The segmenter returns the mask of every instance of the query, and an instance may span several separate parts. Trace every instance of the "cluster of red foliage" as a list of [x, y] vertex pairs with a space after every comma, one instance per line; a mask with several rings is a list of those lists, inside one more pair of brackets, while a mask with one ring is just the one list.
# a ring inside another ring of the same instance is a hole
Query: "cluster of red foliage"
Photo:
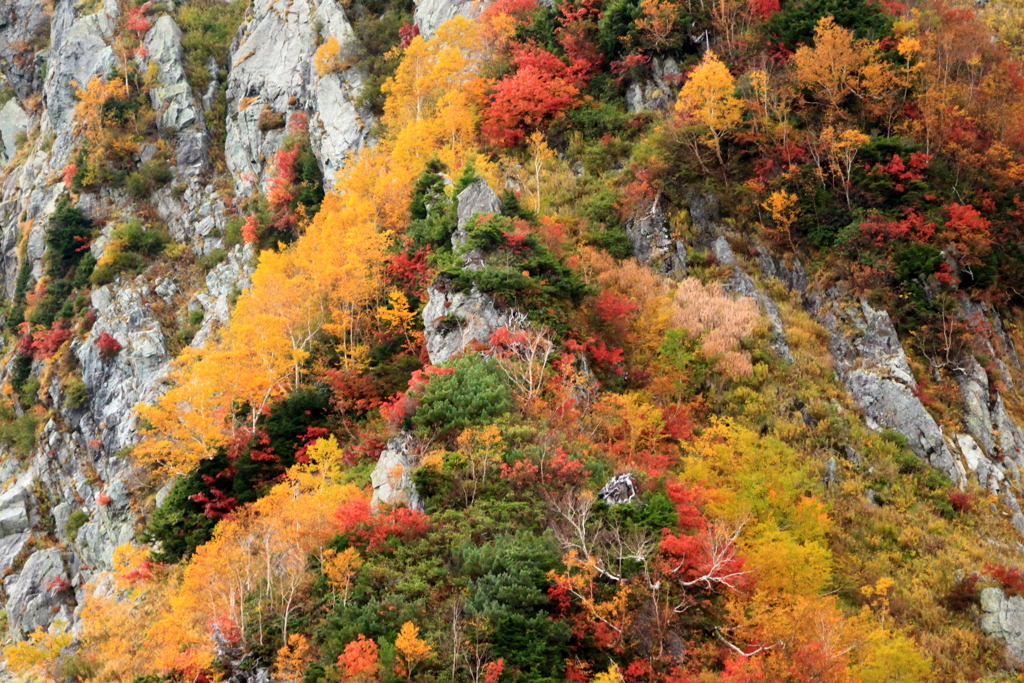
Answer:
[[584, 469], [582, 461], [570, 458], [568, 453], [563, 447], [556, 447], [552, 455], [536, 463], [527, 459], [517, 460], [511, 464], [501, 463], [500, 472], [502, 477], [520, 486], [533, 486], [538, 485], [556, 488], [568, 487], [580, 484], [584, 479], [590, 475], [590, 471]]
[[385, 268], [385, 278], [388, 283], [400, 288], [405, 293], [421, 298], [425, 296], [427, 286], [433, 281], [436, 270], [429, 265], [428, 259], [432, 250], [429, 246], [418, 250], [410, 256], [406, 251], [399, 252], [390, 259]]
[[78, 166], [73, 163], [65, 166], [62, 171], [62, 181], [67, 188], [71, 187], [74, 178], [78, 171]]
[[146, 15], [151, 7], [151, 3], [148, 2], [140, 6], [128, 9], [125, 19], [125, 27], [137, 40], [141, 40], [152, 26], [152, 23]]
[[604, 341], [595, 341], [592, 337], [581, 342], [571, 339], [566, 341], [565, 348], [571, 352], [581, 354], [588, 358], [597, 368], [620, 375], [625, 373], [623, 350], [619, 348], [614, 348], [609, 349]]
[[894, 241], [911, 241], [923, 244], [928, 244], [934, 236], [936, 229], [936, 224], [931, 222], [926, 223], [922, 215], [911, 209], [907, 209], [905, 219], [895, 221], [889, 220], [883, 216], [876, 214], [863, 221], [860, 226], [861, 233], [873, 241], [876, 246], [884, 246]]
[[408, 508], [396, 508], [385, 513], [374, 516], [368, 499], [360, 498], [341, 505], [335, 513], [335, 518], [339, 525], [338, 533], [348, 536], [351, 543], [365, 545], [368, 550], [372, 551], [386, 546], [388, 540], [393, 538], [405, 541], [423, 535], [429, 528], [429, 519], [424, 513]]
[[119, 354], [123, 347], [117, 339], [104, 330], [95, 341], [95, 346], [99, 349], [102, 360], [109, 362]]
[[415, 37], [420, 35], [420, 30], [417, 24], [407, 23], [400, 27], [399, 32], [400, 43], [399, 44], [402, 49], [407, 48]]
[[17, 349], [19, 354], [37, 359], [44, 359], [52, 357], [65, 341], [71, 337], [71, 332], [62, 321], [57, 321], [51, 329], [28, 332], [29, 324], [24, 322], [19, 328], [21, 335], [18, 340]]
[[1001, 584], [1006, 592], [1008, 596], [1019, 595], [1024, 595], [1024, 577], [1018, 567], [1009, 567], [999, 564], [986, 564], [983, 569], [983, 573]]
[[961, 513], [971, 513], [974, 509], [972, 498], [967, 492], [953, 491], [949, 495], [949, 501], [954, 510]]
[[52, 579], [45, 584], [45, 589], [52, 594], [56, 594], [68, 591], [72, 588], [70, 581], [64, 575], [55, 575]]
[[879, 174], [888, 174], [898, 181], [895, 185], [896, 192], [905, 192], [905, 187], [903, 183], [922, 180], [925, 178], [924, 172], [930, 163], [932, 156], [916, 150], [910, 154], [906, 163], [900, 155], [894, 154], [889, 163], [884, 166], [876, 163], [873, 167], [867, 169], [870, 173]]

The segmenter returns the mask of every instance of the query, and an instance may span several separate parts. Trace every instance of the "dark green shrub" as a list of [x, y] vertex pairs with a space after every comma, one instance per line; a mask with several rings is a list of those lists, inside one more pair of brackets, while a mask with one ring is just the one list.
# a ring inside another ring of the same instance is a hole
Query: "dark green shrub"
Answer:
[[880, 2], [876, 0], [798, 0], [784, 3], [781, 11], [772, 16], [766, 25], [767, 31], [778, 41], [782, 43], [790, 50], [794, 50], [800, 45], [813, 45], [814, 27], [822, 17], [832, 16], [838, 25], [852, 30], [857, 38], [867, 38], [876, 41], [892, 33], [893, 18], [885, 12]]
[[485, 424], [510, 410], [512, 405], [511, 393], [499, 369], [492, 360], [487, 360], [476, 354], [467, 354], [445, 365], [454, 369], [454, 373], [433, 375], [419, 395], [419, 405], [411, 420], [416, 429], [422, 433], [452, 434], [469, 426]]

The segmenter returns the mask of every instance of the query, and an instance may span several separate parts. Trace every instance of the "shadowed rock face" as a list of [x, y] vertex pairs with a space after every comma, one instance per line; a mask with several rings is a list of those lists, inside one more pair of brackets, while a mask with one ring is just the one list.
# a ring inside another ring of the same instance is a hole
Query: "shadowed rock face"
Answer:
[[24, 99], [40, 89], [41, 57], [34, 51], [48, 42], [50, 31], [50, 18], [43, 3], [38, 0], [3, 0], [0, 4], [0, 70], [19, 99]]

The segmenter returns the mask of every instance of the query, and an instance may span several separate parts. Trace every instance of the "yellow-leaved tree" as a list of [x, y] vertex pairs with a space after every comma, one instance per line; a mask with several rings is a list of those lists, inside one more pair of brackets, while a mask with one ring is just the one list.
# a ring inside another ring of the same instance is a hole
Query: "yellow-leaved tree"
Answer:
[[[301, 240], [279, 252], [264, 252], [252, 277], [252, 287], [241, 295], [230, 319], [217, 338], [202, 349], [187, 349], [176, 362], [169, 377], [172, 387], [154, 406], [139, 405], [143, 439], [135, 451], [137, 458], [174, 474], [186, 473], [235, 438], [239, 430], [250, 434], [272, 401], [299, 386], [310, 347], [322, 332], [334, 335], [345, 362], [358, 363], [363, 346], [360, 342], [361, 325], [367, 323], [381, 285], [381, 270], [389, 235], [378, 230], [370, 218], [373, 211], [357, 197], [343, 197], [331, 194]], [[247, 409], [247, 419], [238, 420], [240, 407]]]
[[497, 187], [498, 177], [495, 166], [478, 153], [476, 129], [477, 112], [474, 104], [488, 84], [478, 76], [479, 68], [493, 46], [486, 42], [477, 23], [463, 17], [456, 17], [441, 26], [429, 41], [418, 35], [409, 43], [394, 76], [381, 87], [387, 96], [381, 123], [385, 131], [376, 147], [364, 151], [346, 168], [339, 172], [337, 190], [347, 195], [357, 195], [367, 200], [378, 222], [387, 229], [401, 229], [405, 225], [412, 188], [428, 160], [435, 156], [447, 166], [451, 175], [457, 177], [468, 162], [493, 186]]
[[342, 452], [333, 438], [317, 440], [309, 449], [309, 463], [292, 467], [284, 480], [257, 502], [240, 508], [217, 526], [212, 540], [197, 549], [186, 567], [168, 570], [148, 564], [148, 551], [122, 547], [115, 554], [113, 571], [99, 576], [88, 591], [83, 613], [83, 654], [97, 664], [96, 680], [126, 681], [147, 673], [180, 674], [189, 679], [210, 666], [215, 657], [215, 641], [248, 647], [267, 642], [266, 624], [277, 623], [291, 658], [297, 661], [309, 655], [305, 642], [289, 633], [293, 613], [314, 580], [307, 568], [309, 556], [318, 556], [323, 564], [325, 544], [337, 533], [333, 513], [343, 503], [366, 496], [351, 484], [340, 484], [335, 476]]
[[725, 165], [722, 149], [722, 143], [725, 137], [739, 126], [742, 121], [745, 107], [742, 101], [735, 96], [736, 80], [722, 61], [709, 49], [680, 91], [675, 107], [684, 124], [697, 127], [704, 134], [691, 136], [691, 143], [698, 158], [703, 166], [698, 143], [704, 143], [714, 151], [724, 171]]
[[176, 474], [185, 473], [240, 435], [251, 432], [272, 401], [299, 386], [312, 343], [323, 333], [334, 336], [342, 365], [358, 368], [367, 350], [362, 334], [375, 320], [376, 304], [381, 297], [381, 269], [391, 230], [403, 229], [413, 186], [430, 157], [437, 156], [455, 176], [469, 163], [494, 186], [498, 186], [496, 167], [477, 153], [475, 93], [486, 86], [476, 74], [489, 49], [474, 21], [458, 17], [441, 26], [432, 39], [413, 38], [394, 76], [382, 87], [388, 96], [381, 122], [385, 131], [377, 145], [364, 151], [340, 172], [335, 192], [329, 193], [303, 237], [279, 252], [263, 252], [249, 288], [239, 299], [235, 311], [217, 339], [198, 350], [189, 350], [176, 364], [168, 380], [172, 387], [155, 406], [139, 406], [143, 439], [135, 451], [138, 459]]

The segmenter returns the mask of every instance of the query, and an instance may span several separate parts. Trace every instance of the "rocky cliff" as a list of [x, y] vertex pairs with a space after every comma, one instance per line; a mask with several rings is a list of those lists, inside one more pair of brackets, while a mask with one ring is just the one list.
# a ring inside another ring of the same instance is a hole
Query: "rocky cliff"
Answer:
[[[74, 206], [103, 230], [88, 250], [101, 263], [116, 229], [141, 213], [163, 224], [180, 249], [177, 265], [122, 274], [104, 286], [94, 287], [84, 303], [90, 326], [78, 328], [54, 359], [33, 360], [31, 375], [39, 378], [38, 406], [16, 404], [17, 420], [32, 432], [16, 447], [6, 441], [0, 499], [0, 559], [5, 577], [3, 591], [10, 631], [16, 637], [58, 620], [73, 621], [82, 587], [94, 573], [110, 566], [113, 548], [136, 537], [145, 514], [167, 489], [124, 457], [136, 440], [134, 406], [159, 396], [170, 361], [184, 341], [199, 346], [229, 315], [232, 302], [246, 285], [254, 264], [253, 248], [225, 244], [225, 235], [240, 203], [265, 186], [271, 159], [285, 134], [285, 126], [267, 126], [267, 118], [302, 113], [308, 117], [311, 144], [324, 176], [330, 178], [347, 155], [365, 143], [370, 116], [355, 107], [361, 78], [353, 68], [320, 75], [312, 65], [316, 45], [333, 37], [350, 50], [355, 39], [341, 6], [331, 0], [282, 3], [259, 0], [247, 9], [231, 45], [228, 63], [208, 65], [213, 77], [206, 92], [192, 90], [182, 35], [173, 12], [150, 17], [133, 59], [148, 78], [147, 95], [158, 134], [139, 141], [130, 152], [137, 165], [163, 153], [168, 160], [170, 178], [144, 200], [123, 188], [90, 186], [73, 193]], [[0, 161], [5, 165], [0, 192], [0, 275], [7, 302], [46, 284], [47, 229], [60, 197], [67, 191], [65, 171], [83, 145], [85, 133], [75, 115], [77, 93], [93, 78], [120, 68], [114, 42], [124, 29], [124, 7], [115, 0], [96, 3], [5, 1], [0, 4], [0, 62], [6, 99], [0, 110]], [[226, 141], [212, 140], [206, 121], [218, 86], [227, 92]], [[95, 342], [106, 335], [116, 340], [117, 353], [104, 352]], [[217, 83], [217, 72], [227, 72], [226, 83]]]
[[[0, 110], [0, 277], [8, 316], [26, 296], [42, 297], [52, 279], [51, 220], [64, 196], [100, 230], [87, 251], [101, 265], [120, 238], [115, 231], [138, 216], [163, 224], [174, 245], [175, 260], [119, 273], [104, 285], [81, 283], [76, 325], [52, 352], [33, 355], [29, 368], [19, 367], [18, 328], [11, 328], [2, 379], [18, 384], [0, 464], [0, 568], [9, 630], [17, 637], [60, 619], [73, 622], [84, 584], [99, 570], [109, 568], [114, 547], [135, 539], [148, 511], [167, 491], [168, 482], [142, 470], [127, 456], [137, 437], [138, 421], [132, 407], [160, 396], [172, 358], [187, 345], [200, 346], [227, 320], [238, 292], [246, 288], [254, 266], [254, 249], [229, 237], [240, 218], [238, 206], [269, 187], [276, 155], [296, 113], [308, 121], [309, 142], [327, 185], [348, 155], [369, 143], [373, 116], [358, 100], [365, 74], [344, 63], [327, 71], [316, 67], [317, 46], [336, 39], [343, 53], [357, 48], [354, 30], [341, 5], [333, 0], [254, 0], [235, 30], [225, 64], [209, 64], [206, 91], [194, 91], [181, 28], [170, 10], [148, 20], [132, 59], [146, 79], [146, 99], [154, 114], [153, 131], [126, 151], [128, 166], [139, 168], [154, 159], [166, 159], [168, 176], [143, 197], [118, 183], [75, 185], [67, 170], [76, 164], [89, 134], [75, 108], [92, 78], [127, 68], [116, 42], [126, 23], [120, 2], [0, 0], [0, 62], [5, 100]], [[973, 480], [999, 498], [1001, 511], [1024, 536], [1024, 514], [1020, 508], [1024, 446], [1016, 392], [1024, 383], [1017, 342], [995, 309], [964, 298], [964, 314], [977, 322], [993, 363], [985, 368], [975, 361], [958, 370], [960, 412], [936, 417], [920, 397], [918, 375], [887, 312], [843, 288], [810, 283], [799, 258], [786, 261], [760, 244], [751, 244], [720, 220], [715, 199], [694, 191], [688, 206], [690, 231], [675, 235], [657, 197], [623, 223], [635, 257], [667, 277], [686, 277], [693, 255], [720, 269], [729, 291], [755, 300], [766, 317], [773, 351], [786, 363], [795, 363], [773, 290], [795, 295], [826, 332], [837, 378], [871, 429], [902, 433], [910, 450], [964, 488]], [[483, 293], [449, 291], [443, 279], [432, 283], [423, 316], [430, 362], [441, 364], [473, 341], [482, 342], [511, 315]], [[1012, 654], [1023, 652], [1019, 599], [985, 592], [983, 628], [1010, 641]], [[650, 80], [630, 87], [629, 109], [666, 108], [670, 76], [679, 75], [675, 61], [658, 62]], [[374, 484], [379, 499], [395, 500], [395, 489], [408, 488], [408, 454], [397, 440], [385, 450]], [[421, 33], [428, 36], [447, 18], [479, 15], [480, 3], [424, 0], [414, 13]], [[482, 181], [457, 196], [459, 231], [475, 215], [501, 212], [501, 201]], [[209, 119], [219, 92], [226, 104], [222, 121]], [[400, 482], [387, 481], [388, 462], [404, 467]]]

